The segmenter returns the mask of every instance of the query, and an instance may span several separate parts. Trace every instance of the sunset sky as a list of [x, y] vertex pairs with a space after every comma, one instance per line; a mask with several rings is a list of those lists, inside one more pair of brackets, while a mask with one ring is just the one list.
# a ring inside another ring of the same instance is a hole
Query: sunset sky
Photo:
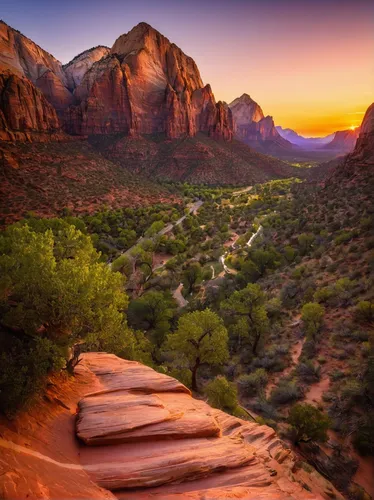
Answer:
[[83, 50], [99, 44], [111, 46], [117, 37], [142, 21], [148, 22], [180, 47], [195, 60], [200, 70], [204, 83], [210, 83], [216, 98], [229, 102], [246, 92], [261, 105], [265, 114], [272, 115], [277, 125], [292, 128], [306, 136], [320, 136], [359, 125], [367, 108], [374, 100], [374, 0], [149, 0], [0, 0], [0, 16], [9, 24], [29, 37], [64, 63]]

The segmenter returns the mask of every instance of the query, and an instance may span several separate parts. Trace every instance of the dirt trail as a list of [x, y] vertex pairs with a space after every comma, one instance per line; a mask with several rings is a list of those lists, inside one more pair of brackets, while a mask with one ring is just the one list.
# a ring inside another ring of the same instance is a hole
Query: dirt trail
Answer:
[[330, 378], [326, 375], [321, 377], [319, 382], [312, 384], [308, 390], [305, 395], [305, 401], [312, 403], [320, 403], [322, 400], [323, 394], [327, 392], [329, 388], [330, 384]]
[[181, 294], [184, 285], [182, 284], [184, 283], [180, 283], [180, 284], [175, 291], [174, 289], [173, 296], [178, 303], [179, 307], [185, 307], [187, 304], [188, 306], [188, 301], [183, 297], [182, 292]]
[[281, 372], [277, 374], [277, 378], [273, 381], [268, 383], [265, 393], [268, 398], [271, 392], [276, 386], [278, 381], [283, 377], [288, 376], [291, 372], [297, 365], [301, 354], [305, 339], [301, 339], [296, 342], [292, 347], [291, 354], [291, 360], [292, 360], [291, 364], [287, 367]]

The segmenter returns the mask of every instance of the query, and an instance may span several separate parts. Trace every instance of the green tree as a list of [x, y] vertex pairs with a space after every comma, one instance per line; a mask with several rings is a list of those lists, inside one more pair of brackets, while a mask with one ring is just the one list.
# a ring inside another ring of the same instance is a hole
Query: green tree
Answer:
[[330, 426], [330, 419], [317, 408], [309, 404], [303, 403], [296, 403], [291, 409], [288, 418], [288, 422], [292, 427], [294, 431], [294, 440], [295, 444], [302, 442], [306, 442], [311, 440], [315, 441], [324, 442], [327, 440], [327, 431]]
[[265, 306], [265, 295], [259, 285], [255, 284], [249, 284], [242, 290], [234, 292], [229, 299], [225, 300], [221, 305], [221, 309], [226, 316], [235, 318], [235, 328], [240, 338], [243, 337], [248, 340], [252, 350], [253, 355], [257, 355], [261, 342], [264, 338], [269, 328], [269, 322]]
[[234, 385], [227, 380], [223, 375], [218, 376], [207, 384], [204, 391], [208, 399], [209, 404], [215, 408], [217, 408], [231, 412], [235, 410], [237, 406], [237, 391]]
[[176, 303], [169, 292], [149, 291], [139, 298], [130, 302], [128, 313], [129, 322], [132, 327], [138, 329], [144, 329], [153, 331], [155, 334], [156, 345], [160, 346], [164, 340], [164, 336], [167, 331], [170, 330], [170, 322], [174, 315], [174, 312], [176, 308]]
[[298, 236], [298, 242], [300, 250], [300, 254], [302, 255], [306, 255], [311, 248], [313, 244], [315, 238], [314, 235], [310, 234], [303, 233]]
[[325, 310], [324, 307], [317, 303], [309, 302], [302, 307], [302, 311], [301, 318], [304, 324], [306, 332], [309, 336], [313, 338], [322, 326], [324, 314]]
[[296, 250], [291, 246], [289, 245], [284, 248], [284, 254], [285, 258], [288, 263], [292, 263], [294, 260], [296, 256]]
[[202, 269], [200, 264], [196, 262], [191, 264], [186, 268], [186, 269], [183, 274], [183, 282], [186, 287], [188, 293], [192, 292], [195, 285], [196, 284], [202, 279]]
[[165, 227], [165, 223], [163, 221], [159, 220], [154, 222], [153, 222], [149, 229], [145, 232], [145, 236], [147, 237], [151, 237], [155, 235]]
[[[115, 273], [104, 263], [99, 262], [100, 255], [96, 252], [89, 237], [83, 234], [73, 226], [51, 220], [50, 229], [46, 229], [48, 222], [33, 231], [28, 225], [16, 224], [9, 227], [0, 237], [0, 292], [1, 326], [9, 334], [21, 339], [47, 339], [66, 351], [67, 347], [82, 339], [95, 344], [96, 348], [104, 349], [109, 346], [112, 352], [119, 352], [134, 340], [127, 327], [125, 311], [129, 302], [123, 290], [123, 278], [120, 273]], [[27, 348], [30, 352], [35, 352], [35, 342]], [[42, 353], [54, 350], [50, 347]]]
[[278, 254], [273, 249], [269, 250], [263, 250], [259, 249], [251, 252], [251, 257], [253, 261], [256, 265], [258, 269], [260, 276], [263, 276], [267, 268], [268, 269], [272, 269], [277, 266], [277, 262]]
[[178, 327], [176, 332], [168, 335], [165, 347], [165, 351], [169, 351], [182, 362], [187, 361], [192, 373], [192, 389], [197, 391], [197, 376], [198, 370], [201, 364], [216, 365], [221, 365], [228, 359], [228, 334], [221, 318], [215, 313], [208, 309], [201, 311], [196, 311], [182, 315], [178, 322]]
[[120, 272], [126, 276], [128, 277], [131, 275], [132, 269], [132, 264], [131, 259], [127, 256], [123, 254], [113, 261], [111, 267], [113, 272]]

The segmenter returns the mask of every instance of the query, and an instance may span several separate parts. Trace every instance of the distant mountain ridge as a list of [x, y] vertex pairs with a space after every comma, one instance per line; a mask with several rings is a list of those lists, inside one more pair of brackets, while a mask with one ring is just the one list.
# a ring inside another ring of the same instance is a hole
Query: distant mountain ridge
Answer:
[[328, 135], [324, 137], [305, 137], [299, 134], [295, 131], [289, 128], [285, 128], [285, 129], [280, 126], [276, 126], [278, 133], [285, 139], [301, 148], [306, 149], [311, 149], [318, 148], [330, 142], [334, 139], [335, 133]]

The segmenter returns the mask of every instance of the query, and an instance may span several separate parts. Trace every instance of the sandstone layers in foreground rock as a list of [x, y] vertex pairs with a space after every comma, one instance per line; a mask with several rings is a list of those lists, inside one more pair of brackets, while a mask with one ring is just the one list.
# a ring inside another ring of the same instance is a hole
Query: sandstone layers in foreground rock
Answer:
[[82, 364], [96, 375], [103, 388], [98, 392], [86, 395], [80, 402], [76, 428], [78, 437], [85, 443], [80, 452], [81, 464], [99, 486], [114, 491], [119, 499], [173, 498], [214, 499], [232, 498], [286, 500], [319, 499], [332, 497], [341, 498], [334, 488], [316, 472], [310, 474], [297, 464], [296, 456], [277, 438], [273, 429], [233, 417], [221, 411], [212, 408], [203, 401], [194, 399], [187, 388], [177, 381], [136, 362], [126, 361], [105, 353], [88, 353], [83, 356]]

